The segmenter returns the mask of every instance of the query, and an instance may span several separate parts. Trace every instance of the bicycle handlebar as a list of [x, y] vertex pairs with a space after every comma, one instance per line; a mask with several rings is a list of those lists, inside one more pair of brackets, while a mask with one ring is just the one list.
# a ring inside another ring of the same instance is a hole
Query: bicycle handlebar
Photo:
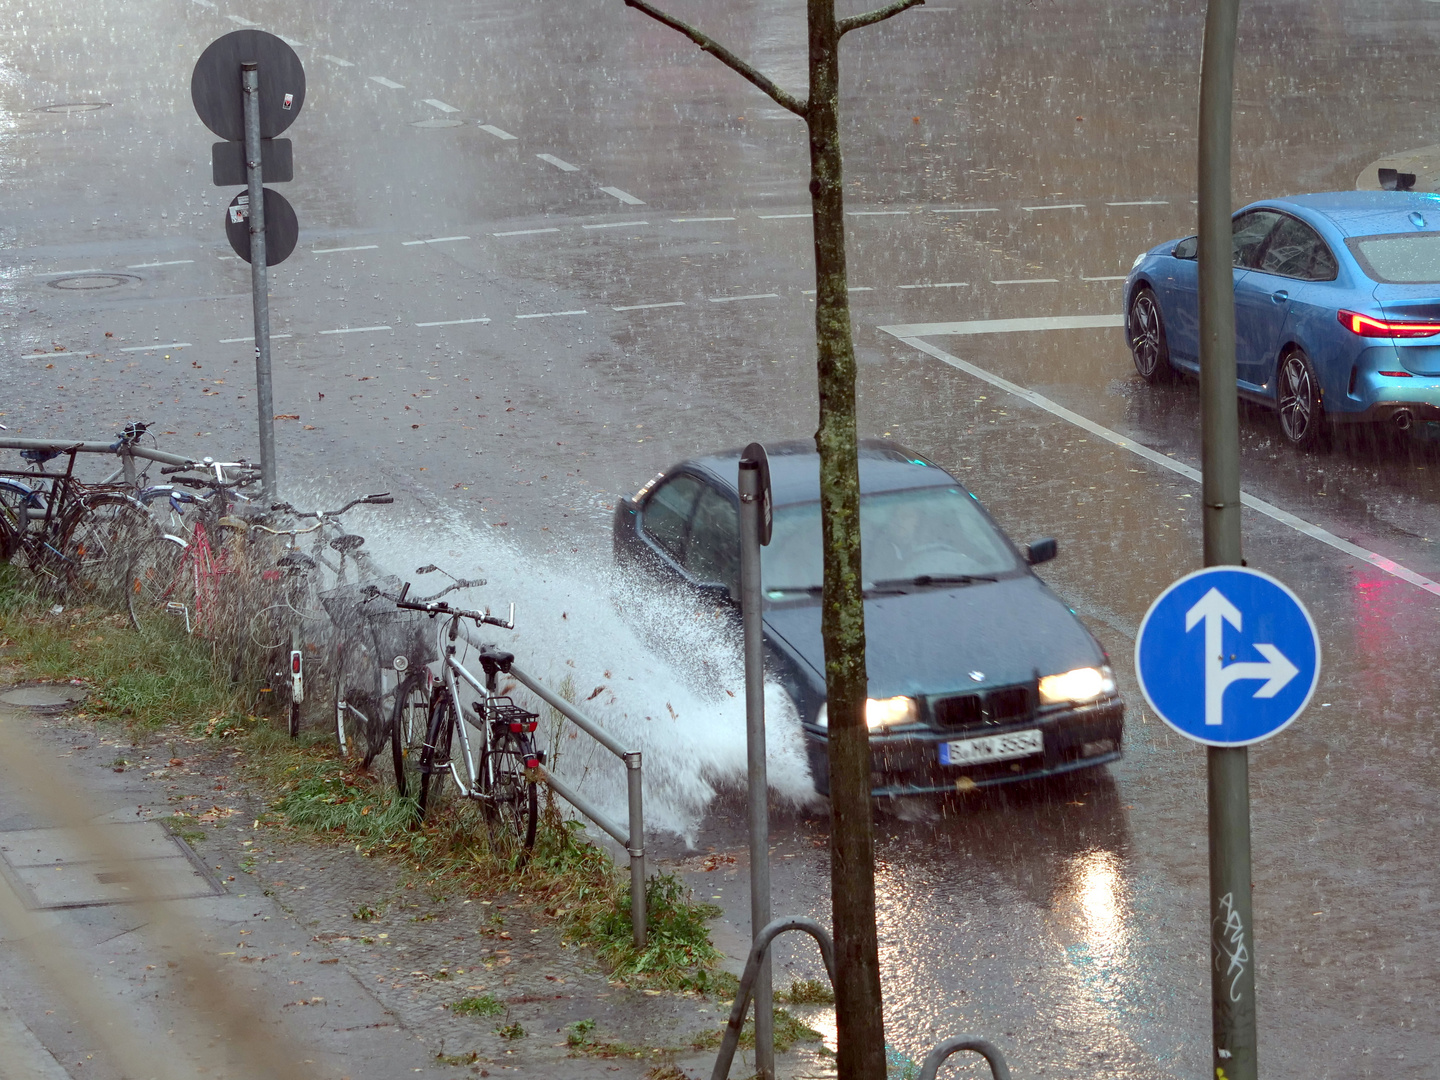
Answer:
[[364, 495], [352, 500], [337, 510], [301, 512], [288, 503], [277, 503], [270, 506], [270, 511], [288, 513], [297, 518], [313, 518], [319, 521], [329, 518], [337, 517], [357, 505], [363, 504], [380, 505], [392, 504], [394, 500], [389, 491]]
[[513, 616], [508, 620], [500, 619], [491, 615], [488, 611], [479, 611], [454, 607], [445, 602], [425, 601], [420, 602], [397, 599], [395, 601], [398, 608], [423, 612], [432, 617], [440, 615], [473, 620], [477, 626], [487, 624], [506, 629], [514, 629]]

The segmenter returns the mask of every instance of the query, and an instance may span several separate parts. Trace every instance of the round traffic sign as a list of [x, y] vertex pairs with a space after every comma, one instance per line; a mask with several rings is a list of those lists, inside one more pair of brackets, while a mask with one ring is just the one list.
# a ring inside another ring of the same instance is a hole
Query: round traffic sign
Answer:
[[206, 126], [223, 140], [240, 141], [245, 138], [241, 62], [256, 60], [259, 88], [261, 138], [274, 138], [286, 130], [298, 115], [305, 97], [305, 76], [302, 63], [292, 48], [277, 36], [256, 29], [241, 29], [217, 38], [202, 53], [192, 75], [192, 100], [197, 113]]
[[1295, 594], [1276, 578], [1247, 567], [1217, 566], [1192, 573], [1176, 581], [1154, 601], [1141, 623], [1135, 649], [1136, 671], [1145, 699], [1166, 724], [1189, 739], [1211, 746], [1244, 746], [1267, 739], [1291, 723], [1306, 707], [1317, 685], [1320, 666], [1320, 643], [1313, 619]]
[[[298, 220], [293, 208], [282, 194], [265, 187], [263, 204], [265, 223], [266, 265], [272, 266], [284, 261], [294, 251], [298, 238]], [[251, 248], [248, 214], [249, 194], [243, 191], [236, 195], [227, 208], [225, 220], [226, 235], [234, 251], [246, 262], [250, 262]]]

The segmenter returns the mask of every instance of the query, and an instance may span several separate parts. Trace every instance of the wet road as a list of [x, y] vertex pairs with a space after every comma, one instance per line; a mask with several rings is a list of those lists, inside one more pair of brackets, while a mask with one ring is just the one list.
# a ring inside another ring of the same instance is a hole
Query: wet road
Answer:
[[[211, 38], [250, 21], [293, 39], [310, 75], [305, 111], [292, 128], [301, 247], [272, 277], [278, 412], [284, 481], [309, 498], [389, 483], [409, 504], [361, 525], [398, 567], [417, 552], [487, 568], [497, 601], [518, 598], [532, 667], [612, 689], [610, 721], [645, 745], [658, 815], [700, 850], [743, 847], [731, 794], [744, 759], [736, 709], [699, 700], [614, 626], [615, 606], [665, 622], [649, 596], [594, 597], [614, 498], [680, 457], [722, 445], [808, 435], [815, 422], [806, 148], [800, 123], [711, 60], [615, 1], [535, 5], [149, 0], [68, 8], [5, 0], [12, 36], [0, 59], [0, 174], [4, 195], [0, 421], [20, 435], [103, 435], [131, 418], [158, 421], [173, 452], [253, 453], [248, 272], [223, 242], [220, 211], [232, 193], [209, 186], [209, 136], [189, 109], [190, 65]], [[1119, 314], [1119, 280], [1138, 251], [1193, 230], [1194, 102], [1203, 4], [1071, 1], [1025, 6], [939, 2], [845, 39], [847, 209], [863, 432], [899, 438], [961, 474], [1014, 536], [1057, 535], [1062, 556], [1043, 573], [1108, 645], [1131, 705], [1127, 758], [1101, 776], [882, 815], [878, 882], [890, 1041], [917, 1059], [939, 1036], [969, 1030], [999, 1041], [1020, 1076], [1194, 1077], [1209, 1060], [1203, 755], [1145, 714], [1129, 662], [1137, 623], [1159, 589], [1200, 563], [1198, 485], [985, 379], [1006, 379], [1125, 439], [1198, 466], [1195, 386], [1145, 387], [1114, 328], [974, 333], [976, 321]], [[1269, 413], [1242, 412], [1242, 445], [1247, 559], [1300, 594], [1320, 625], [1326, 667], [1308, 715], [1252, 755], [1262, 1069], [1271, 1077], [1430, 1077], [1440, 1040], [1435, 961], [1436, 597], [1354, 549], [1440, 580], [1435, 543], [1440, 454], [1431, 445], [1349, 437], [1312, 456], [1287, 450]], [[1440, 30], [1429, 2], [1248, 3], [1240, 25], [1235, 168], [1236, 203], [1266, 194], [1348, 187], [1368, 161], [1433, 140], [1431, 68]], [[793, 89], [803, 87], [801, 5], [673, 3]], [[785, 807], [776, 819], [776, 910], [827, 914], [824, 817]], [[744, 860], [692, 876], [743, 922]], [[783, 796], [804, 789], [803, 767], [789, 757], [773, 773]], [[803, 973], [818, 967], [803, 951], [783, 958]]]

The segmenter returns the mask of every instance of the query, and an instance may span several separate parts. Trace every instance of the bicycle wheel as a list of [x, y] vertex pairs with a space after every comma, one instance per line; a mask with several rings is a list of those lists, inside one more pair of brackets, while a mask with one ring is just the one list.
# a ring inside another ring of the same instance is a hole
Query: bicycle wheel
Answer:
[[187, 615], [187, 629], [193, 586], [186, 559], [187, 544], [176, 536], [162, 535], [137, 545], [131, 552], [125, 577], [125, 603], [132, 625], [138, 630], [142, 616], [167, 609], [172, 603], [184, 608]]
[[340, 755], [347, 758], [361, 758], [363, 767], [367, 768], [388, 739], [389, 725], [380, 684], [380, 675], [370, 649], [354, 637], [340, 640], [332, 655], [335, 728]]
[[418, 806], [418, 816], [421, 821], [446, 806], [456, 792], [450, 770], [451, 754], [456, 725], [459, 721], [453, 702], [443, 688], [437, 688], [430, 707], [425, 742], [421, 749]]
[[390, 721], [390, 739], [396, 788], [401, 796], [418, 795], [422, 752], [424, 747], [429, 705], [426, 671], [408, 672], [397, 689]]
[[527, 761], [535, 760], [535, 754], [526, 735], [507, 732], [492, 736], [483, 754], [478, 783], [486, 798], [484, 803], [494, 825], [503, 833], [518, 840], [522, 846], [518, 862], [523, 865], [535, 841], [538, 813], [538, 796], [536, 784], [527, 777]]
[[100, 493], [85, 496], [62, 526], [61, 550], [68, 561], [68, 586], [83, 599], [102, 602], [120, 602], [125, 589], [131, 557], [139, 546], [158, 537], [159, 533], [149, 513], [139, 501], [119, 493]]

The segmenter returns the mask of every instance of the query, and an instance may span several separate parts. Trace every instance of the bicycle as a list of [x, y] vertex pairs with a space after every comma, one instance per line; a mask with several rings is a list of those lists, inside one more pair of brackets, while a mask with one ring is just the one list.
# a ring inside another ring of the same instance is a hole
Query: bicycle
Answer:
[[[489, 645], [478, 646], [477, 657], [484, 674], [483, 684], [457, 657], [460, 624], [465, 620], [506, 629], [514, 629], [514, 604], [506, 621], [483, 611], [455, 607], [441, 600], [408, 601], [409, 583], [392, 599], [398, 608], [422, 612], [431, 618], [444, 617], [436, 627], [435, 646], [441, 677], [430, 698], [426, 734], [420, 753], [417, 810], [421, 823], [445, 804], [452, 783], [455, 797], [477, 801], [493, 827], [517, 838], [521, 846], [519, 861], [523, 864], [534, 844], [538, 815], [538, 799], [534, 771], [545, 759], [532, 742], [539, 715], [517, 706], [509, 696], [497, 694], [499, 673], [509, 673], [514, 654]], [[467, 709], [459, 692], [461, 682], [483, 696]], [[469, 730], [472, 726], [480, 733], [478, 758], [472, 747]], [[392, 746], [399, 746], [400, 731], [392, 726]], [[463, 777], [455, 759], [456, 738]]]

